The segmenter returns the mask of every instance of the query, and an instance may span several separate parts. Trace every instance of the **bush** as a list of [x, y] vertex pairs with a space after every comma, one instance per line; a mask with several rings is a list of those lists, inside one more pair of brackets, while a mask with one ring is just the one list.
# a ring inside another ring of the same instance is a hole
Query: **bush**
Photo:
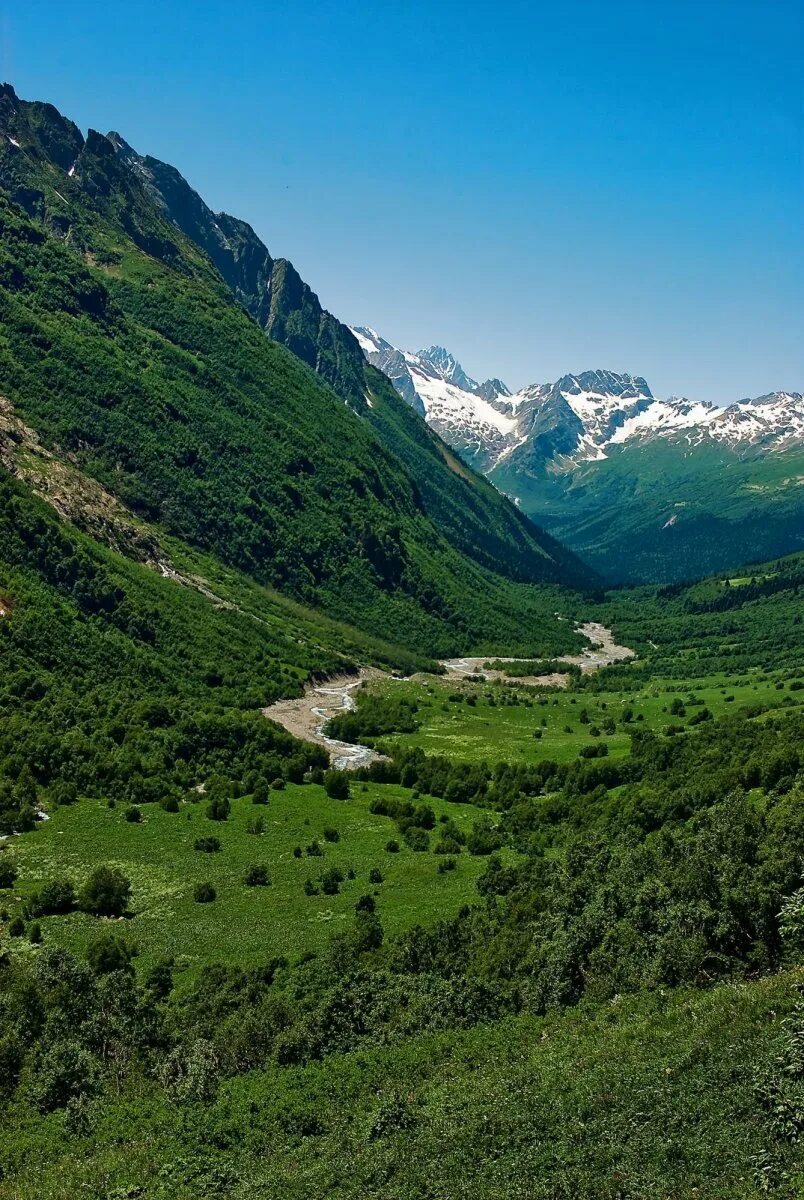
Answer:
[[252, 796], [252, 803], [255, 805], [267, 805], [269, 802], [270, 789], [265, 781], [260, 781], [255, 787]]
[[48, 1112], [64, 1107], [72, 1100], [81, 1096], [93, 1096], [101, 1090], [100, 1068], [93, 1056], [77, 1042], [66, 1040], [47, 1044], [39, 1056], [32, 1078], [29, 1095], [33, 1105], [41, 1112]]
[[335, 895], [339, 893], [340, 885], [344, 879], [343, 871], [336, 867], [332, 867], [322, 875], [320, 884], [321, 890], [325, 895]]
[[368, 878], [370, 883], [379, 885], [385, 881], [381, 871], [377, 868], [370, 869]]
[[127, 807], [124, 813], [125, 820], [130, 823], [142, 823], [142, 814], [140, 809], [136, 805], [132, 805]]
[[15, 864], [12, 858], [6, 853], [0, 853], [0, 889], [7, 889], [12, 888], [18, 876], [18, 872]]
[[79, 899], [79, 906], [83, 911], [100, 916], [122, 916], [125, 912], [130, 898], [131, 888], [130, 882], [119, 869], [106, 866], [100, 866], [94, 870], [81, 892]]
[[216, 796], [208, 803], [206, 811], [209, 819], [216, 821], [226, 821], [230, 815], [231, 805], [228, 797], [222, 796]]
[[217, 897], [217, 893], [215, 887], [209, 882], [203, 882], [196, 885], [193, 891], [193, 897], [196, 903], [210, 903], [215, 901]]
[[335, 843], [340, 842], [340, 834], [336, 829], [330, 828], [325, 828], [323, 831], [323, 836], [326, 842]]
[[24, 936], [25, 932], [25, 922], [21, 917], [17, 916], [11, 920], [8, 929], [9, 936], [15, 938]]
[[457, 864], [455, 859], [451, 857], [448, 857], [439, 862], [437, 870], [440, 875], [456, 869]]
[[385, 850], [389, 853], [398, 853], [400, 849], [399, 843], [395, 839], [391, 839], [386, 843]]
[[334, 769], [326, 771], [324, 778], [324, 787], [327, 794], [331, 798], [341, 800], [347, 800], [350, 795], [350, 791], [349, 778], [346, 772]]
[[42, 941], [42, 932], [40, 923], [37, 921], [33, 921], [28, 928], [28, 935], [29, 941], [33, 944], [40, 944]]
[[115, 971], [122, 971], [129, 974], [133, 973], [131, 962], [133, 955], [132, 950], [123, 939], [113, 934], [103, 934], [90, 943], [87, 952], [87, 960], [94, 973], [98, 975], [108, 974]]
[[265, 828], [265, 822], [263, 816], [258, 816], [249, 819], [247, 823], [247, 833], [254, 835], [262, 835]]
[[215, 835], [196, 838], [193, 844], [195, 850], [205, 853], [215, 853], [221, 851], [221, 842]]
[[179, 810], [179, 800], [174, 796], [170, 796], [163, 799], [160, 803], [162, 810], [169, 813], [177, 813]]
[[267, 886], [270, 882], [268, 871], [266, 866], [261, 864], [252, 864], [247, 867], [244, 877], [244, 881], [245, 885], [250, 887], [261, 886]]
[[410, 849], [416, 852], [426, 852], [429, 848], [429, 836], [426, 830], [413, 826], [404, 831], [404, 840]]
[[64, 878], [57, 878], [48, 882], [36, 893], [31, 898], [28, 905], [28, 911], [31, 916], [56, 915], [68, 912], [74, 907], [76, 900], [75, 890], [71, 880]]
[[318, 842], [314, 840], [306, 848], [306, 855], [313, 857], [321, 857], [324, 853]]

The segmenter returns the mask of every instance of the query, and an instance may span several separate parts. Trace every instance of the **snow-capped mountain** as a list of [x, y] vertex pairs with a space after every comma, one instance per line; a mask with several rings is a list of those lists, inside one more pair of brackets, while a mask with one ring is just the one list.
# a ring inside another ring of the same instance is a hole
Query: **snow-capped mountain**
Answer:
[[737, 402], [725, 408], [677, 397], [655, 398], [644, 378], [599, 369], [565, 376], [553, 383], [533, 384], [513, 394], [499, 378], [477, 384], [449, 352], [438, 346], [412, 353], [396, 348], [369, 327], [352, 329], [369, 361], [387, 374], [403, 397], [419, 411], [433, 428], [479, 470], [489, 474], [511, 457], [531, 471], [539, 462], [551, 464], [553, 470], [570, 470], [581, 462], [605, 459], [613, 448], [660, 438], [684, 443], [690, 448], [708, 441], [738, 450], [750, 448], [757, 453], [804, 443], [804, 397], [799, 393], [780, 392]]
[[436, 347], [415, 353], [399, 350], [369, 328], [353, 330], [368, 360], [389, 375], [398, 390], [467, 462], [486, 475], [526, 513], [611, 579], [630, 582], [685, 579], [804, 548], [804, 398], [800, 393], [778, 392], [721, 407], [680, 397], [656, 398], [644, 378], [597, 369], [533, 385], [513, 393], [497, 378], [478, 385], [446, 350]]
[[511, 443], [518, 422], [511, 407], [511, 393], [500, 380], [488, 380], [480, 384], [469, 377], [455, 358], [443, 348], [436, 346], [414, 353], [397, 349], [369, 327], [351, 328], [368, 361], [385, 373], [399, 392], [445, 440], [482, 471], [487, 471]]

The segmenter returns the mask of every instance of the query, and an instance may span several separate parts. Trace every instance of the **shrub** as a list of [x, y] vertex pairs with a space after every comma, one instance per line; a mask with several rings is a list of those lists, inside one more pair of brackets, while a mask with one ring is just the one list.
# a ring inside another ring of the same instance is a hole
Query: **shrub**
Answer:
[[218, 837], [212, 836], [206, 836], [195, 839], [194, 844], [194, 850], [206, 853], [215, 853], [221, 851], [221, 843]]
[[160, 802], [160, 806], [165, 812], [172, 813], [177, 813], [179, 810], [179, 800], [174, 796], [170, 796], [165, 798]]
[[448, 857], [443, 859], [439, 862], [437, 870], [440, 875], [456, 869], [456, 861], [453, 857]]
[[325, 828], [323, 831], [323, 836], [326, 842], [335, 843], [340, 842], [340, 834], [336, 829], [330, 828]]
[[384, 878], [381, 872], [378, 868], [372, 868], [369, 872], [369, 882], [372, 884], [381, 884], [384, 882]]
[[67, 913], [74, 907], [76, 900], [75, 890], [71, 881], [66, 878], [57, 878], [48, 882], [36, 893], [31, 898], [28, 905], [28, 910], [31, 916], [53, 915]]
[[87, 960], [94, 973], [98, 975], [106, 974], [116, 971], [122, 971], [129, 974], [133, 973], [131, 962], [133, 955], [132, 950], [125, 941], [115, 934], [103, 934], [90, 943], [87, 952]]
[[339, 893], [340, 885], [344, 879], [343, 871], [336, 867], [332, 867], [322, 875], [320, 883], [321, 891], [326, 895], [334, 895]]
[[131, 805], [125, 809], [124, 815], [125, 820], [130, 823], [142, 823], [142, 814], [140, 809], [135, 805]]
[[306, 847], [306, 855], [313, 857], [321, 857], [324, 853], [318, 842], [315, 840]]
[[350, 791], [349, 778], [347, 773], [336, 769], [331, 769], [326, 772], [324, 778], [324, 787], [327, 794], [330, 798], [342, 800], [348, 799], [350, 795]]
[[209, 819], [217, 821], [224, 821], [228, 819], [231, 809], [231, 805], [227, 796], [216, 796], [208, 803], [206, 811]]
[[7, 853], [0, 853], [0, 889], [7, 889], [12, 887], [17, 878], [18, 872], [13, 859]]
[[245, 871], [244, 880], [245, 885], [250, 887], [261, 886], [267, 886], [270, 882], [269, 874], [266, 866], [261, 864], [250, 864]]
[[285, 786], [285, 780], [281, 777], [277, 777], [272, 781], [271, 786], [272, 790], [284, 790]]
[[8, 929], [9, 936], [15, 938], [24, 936], [25, 932], [25, 922], [21, 917], [17, 916], [11, 920]]
[[249, 819], [247, 823], [247, 833], [254, 835], [262, 835], [265, 828], [265, 822], [263, 816], [258, 816]]
[[429, 846], [429, 836], [426, 830], [413, 826], [405, 830], [404, 837], [405, 842], [412, 851], [419, 852], [424, 852], [428, 850]]
[[47, 1044], [38, 1058], [32, 1077], [29, 1095], [32, 1103], [40, 1112], [49, 1112], [66, 1106], [70, 1100], [78, 1097], [95, 1095], [101, 1088], [100, 1068], [96, 1060], [85, 1048], [75, 1041], [64, 1040]]
[[215, 901], [217, 897], [217, 893], [215, 887], [209, 882], [203, 882], [196, 885], [193, 892], [193, 897], [196, 903], [210, 903]]
[[79, 906], [83, 911], [102, 916], [120, 916], [124, 914], [130, 898], [131, 888], [130, 882], [118, 868], [100, 866], [92, 872], [79, 897]]
[[29, 941], [33, 944], [40, 944], [42, 941], [42, 932], [40, 923], [35, 921], [30, 924], [28, 931], [28, 935]]
[[301, 846], [296, 846], [293, 850], [293, 857], [296, 859], [301, 859], [303, 852]]
[[315, 883], [309, 878], [305, 880], [304, 889], [305, 894], [309, 896], [318, 896], [319, 890]]
[[267, 805], [269, 802], [269, 797], [270, 789], [265, 781], [260, 781], [255, 787], [252, 796], [252, 803], [255, 805]]

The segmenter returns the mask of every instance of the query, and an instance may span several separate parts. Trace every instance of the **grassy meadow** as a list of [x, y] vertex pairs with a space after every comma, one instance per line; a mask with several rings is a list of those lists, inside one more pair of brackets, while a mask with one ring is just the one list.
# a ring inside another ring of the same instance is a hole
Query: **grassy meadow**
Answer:
[[[34, 831], [14, 838], [14, 854], [20, 873], [17, 890], [18, 904], [48, 880], [66, 875], [78, 886], [100, 862], [119, 867], [132, 882], [132, 918], [102, 920], [79, 912], [41, 918], [45, 942], [57, 942], [81, 954], [101, 929], [118, 927], [139, 951], [138, 970], [172, 954], [189, 971], [209, 962], [255, 965], [279, 954], [291, 958], [324, 948], [331, 934], [352, 920], [356, 899], [371, 892], [387, 934], [391, 936], [418, 922], [429, 923], [450, 916], [476, 896], [475, 881], [486, 865], [483, 859], [460, 853], [454, 870], [438, 874], [439, 855], [409, 849], [390, 818], [368, 811], [373, 796], [410, 799], [411, 791], [397, 786], [353, 783], [349, 801], [329, 799], [321, 785], [292, 785], [272, 793], [268, 806], [253, 805], [249, 797], [235, 799], [227, 821], [210, 820], [204, 800], [183, 803], [178, 813], [165, 812], [159, 805], [143, 805], [141, 823], [127, 822], [123, 807], [88, 799], [57, 810]], [[477, 808], [428, 798], [437, 820], [430, 847], [438, 840], [438, 818], [444, 813], [467, 832], [480, 813]], [[303, 887], [307, 878], [315, 882], [331, 867], [339, 867], [346, 877], [337, 895], [306, 895]], [[246, 886], [243, 875], [250, 864], [265, 864], [271, 882], [266, 886]], [[198, 903], [192, 898], [195, 886], [209, 881], [218, 893], [214, 903]], [[194, 849], [195, 839], [217, 837], [222, 849], [211, 853]], [[247, 829], [255, 819], [264, 821], [264, 831], [255, 835]], [[384, 882], [372, 885], [368, 872], [378, 868]], [[312, 856], [305, 851], [316, 841], [322, 853]], [[324, 830], [337, 832], [338, 842], [326, 841]], [[391, 839], [400, 845], [396, 853], [385, 850]], [[20, 952], [31, 951], [27, 942], [19, 941]]]
[[[630, 752], [630, 733], [639, 727], [663, 732], [668, 726], [685, 727], [705, 708], [715, 719], [749, 706], [774, 707], [790, 694], [787, 682], [758, 670], [736, 677], [720, 674], [697, 680], [651, 679], [643, 684], [635, 668], [633, 690], [605, 692], [552, 690], [541, 693], [512, 685], [430, 680], [425, 684], [416, 679], [371, 685], [372, 690], [394, 698], [399, 697], [416, 702], [419, 727], [413, 732], [391, 734], [381, 739], [383, 746], [419, 747], [429, 755], [440, 755], [466, 762], [568, 762], [578, 758], [580, 750], [594, 742], [606, 742], [610, 758], [624, 757]], [[683, 705], [683, 714], [670, 713], [675, 700]], [[614, 721], [615, 732], [606, 731], [606, 723]], [[627, 710], [631, 712], [631, 721], [622, 722]], [[600, 730], [599, 737], [589, 731]]]

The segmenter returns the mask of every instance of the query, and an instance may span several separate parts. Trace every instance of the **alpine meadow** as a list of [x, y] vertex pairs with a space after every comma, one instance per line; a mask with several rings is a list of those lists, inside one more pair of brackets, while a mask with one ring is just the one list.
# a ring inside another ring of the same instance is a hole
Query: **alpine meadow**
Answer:
[[[535, 6], [422, 4], [387, 13], [362, 3], [154, 7], [104, 14], [80, 0], [73, 12], [5, 13], [0, 53], [19, 75], [0, 95], [0, 1200], [745, 1200], [804, 1196], [804, 380], [800, 336], [801, 179], [795, 184], [794, 6], [672, 6], [660, 21], [628, 0]], [[653, 379], [605, 366], [626, 354]], [[268, 246], [298, 246], [302, 272]], [[85, 128], [107, 113], [123, 133]]]

